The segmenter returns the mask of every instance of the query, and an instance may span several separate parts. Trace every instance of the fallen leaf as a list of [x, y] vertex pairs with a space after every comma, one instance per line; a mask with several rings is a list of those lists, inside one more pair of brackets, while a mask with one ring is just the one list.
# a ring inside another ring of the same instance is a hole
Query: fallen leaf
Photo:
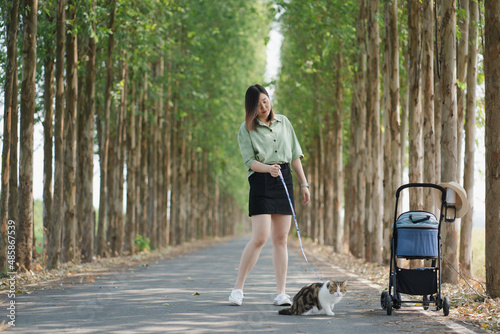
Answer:
[[195, 296], [200, 295], [200, 293], [196, 292], [191, 295]]

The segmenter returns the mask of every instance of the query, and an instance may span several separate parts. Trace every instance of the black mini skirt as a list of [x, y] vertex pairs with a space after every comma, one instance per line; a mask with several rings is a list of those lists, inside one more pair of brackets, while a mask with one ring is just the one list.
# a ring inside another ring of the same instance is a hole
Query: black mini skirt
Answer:
[[[289, 200], [280, 177], [274, 177], [269, 173], [261, 173], [255, 172], [248, 179], [250, 184], [249, 205], [249, 216], [264, 214], [274, 214], [291, 215], [293, 214], [290, 206]], [[293, 206], [295, 211], [293, 184], [291, 170], [288, 164], [281, 164], [281, 169], [290, 197]]]

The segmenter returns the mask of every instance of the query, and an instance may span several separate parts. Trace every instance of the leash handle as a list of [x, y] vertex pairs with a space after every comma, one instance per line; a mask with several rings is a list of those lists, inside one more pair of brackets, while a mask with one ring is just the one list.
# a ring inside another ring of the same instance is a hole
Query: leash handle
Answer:
[[316, 276], [319, 280], [323, 282], [323, 281], [320, 276], [316, 273], [309, 262], [305, 253], [301, 239], [299, 228], [296, 217], [295, 211], [292, 203], [291, 198], [286, 185], [285, 181], [281, 172], [281, 170], [279, 170], [278, 174], [285, 189], [293, 216], [296, 228], [300, 246], [301, 248], [302, 253], [306, 262], [311, 270]]

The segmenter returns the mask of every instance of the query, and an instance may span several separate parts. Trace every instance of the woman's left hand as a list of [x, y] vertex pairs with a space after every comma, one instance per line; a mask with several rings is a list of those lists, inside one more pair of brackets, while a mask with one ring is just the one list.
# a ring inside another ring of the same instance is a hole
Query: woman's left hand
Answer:
[[303, 206], [304, 205], [308, 204], [310, 200], [310, 192], [308, 187], [302, 186], [304, 187], [301, 187], [303, 201], [302, 202]]

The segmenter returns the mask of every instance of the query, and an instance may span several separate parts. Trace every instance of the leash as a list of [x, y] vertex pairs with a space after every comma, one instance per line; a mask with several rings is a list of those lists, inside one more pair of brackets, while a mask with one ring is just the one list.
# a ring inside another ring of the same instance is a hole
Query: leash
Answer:
[[301, 239], [299, 228], [296, 217], [295, 211], [292, 203], [291, 198], [289, 193], [284, 179], [280, 169], [278, 173], [286, 192], [295, 223], [298, 237], [301, 250], [305, 260], [311, 270], [316, 276], [319, 280], [323, 282], [323, 281], [320, 276], [316, 273], [309, 262], [305, 253]]

